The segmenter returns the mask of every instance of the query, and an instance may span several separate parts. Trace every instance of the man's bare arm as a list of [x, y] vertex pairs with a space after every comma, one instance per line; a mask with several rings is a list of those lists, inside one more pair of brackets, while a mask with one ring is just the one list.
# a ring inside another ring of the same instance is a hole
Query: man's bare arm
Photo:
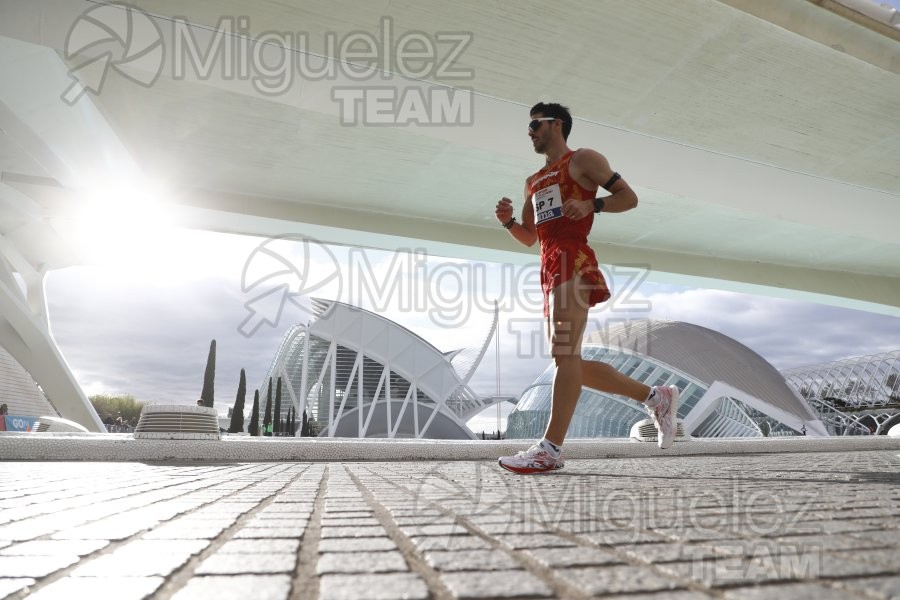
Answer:
[[[509, 233], [519, 242], [524, 245], [529, 247], [534, 245], [537, 240], [537, 235], [534, 223], [534, 213], [531, 201], [526, 189], [521, 218], [521, 223], [515, 221], [508, 229]], [[496, 217], [501, 224], [508, 224], [513, 217], [513, 212], [512, 201], [504, 196], [498, 203], [495, 212]]]
[[[607, 160], [602, 154], [590, 149], [583, 149], [576, 152], [570, 164], [570, 173], [580, 185], [588, 189], [604, 187], [612, 178], [614, 173]], [[635, 208], [639, 202], [636, 194], [624, 179], [620, 178], [613, 183], [608, 191], [611, 195], [604, 197], [603, 212], [624, 212]], [[592, 200], [580, 202], [567, 200], [563, 208], [564, 215], [574, 218], [581, 218], [594, 211]]]

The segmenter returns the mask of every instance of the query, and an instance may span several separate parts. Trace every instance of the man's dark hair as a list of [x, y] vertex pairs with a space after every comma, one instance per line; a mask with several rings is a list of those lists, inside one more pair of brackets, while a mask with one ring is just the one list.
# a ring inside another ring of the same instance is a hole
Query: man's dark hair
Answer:
[[562, 105], [557, 103], [546, 103], [540, 102], [532, 107], [530, 113], [532, 115], [539, 113], [546, 117], [553, 117], [561, 120], [562, 124], [562, 133], [566, 141], [572, 128], [572, 118], [570, 113], [568, 107]]

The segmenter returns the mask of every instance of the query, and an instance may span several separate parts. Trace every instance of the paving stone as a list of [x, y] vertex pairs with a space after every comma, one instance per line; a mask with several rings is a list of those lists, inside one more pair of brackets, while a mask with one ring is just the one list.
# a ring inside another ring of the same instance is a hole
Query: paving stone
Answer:
[[321, 539], [340, 538], [375, 537], [383, 537], [386, 533], [385, 529], [381, 525], [377, 526], [349, 527], [321, 527]]
[[795, 578], [789, 573], [782, 573], [771, 564], [764, 564], [756, 560], [747, 559], [742, 557], [725, 557], [710, 561], [696, 560], [685, 562], [663, 563], [656, 565], [660, 571], [682, 579], [689, 579], [710, 587], [720, 587], [746, 585]]
[[744, 588], [727, 591], [724, 597], [727, 600], [769, 600], [773, 598], [789, 598], [793, 600], [857, 600], [860, 596], [815, 583], [794, 583], [790, 584], [778, 584], [749, 588]]
[[67, 554], [73, 554], [79, 556], [86, 556], [107, 546], [109, 542], [105, 540], [34, 540], [27, 542], [17, 543], [0, 550], [0, 555], [11, 556], [47, 556]]
[[581, 566], [594, 566], [624, 563], [621, 559], [611, 553], [594, 548], [575, 546], [577, 547], [543, 548], [524, 550], [523, 552], [545, 567], [552, 568], [557, 568]]
[[385, 574], [323, 575], [320, 580], [320, 600], [395, 600], [401, 598], [408, 600], [426, 600], [429, 596], [429, 591], [424, 581], [417, 575], [410, 573], [391, 573]]
[[372, 510], [367, 507], [365, 510], [352, 510], [348, 511], [342, 510], [330, 510], [326, 505], [325, 513], [323, 514], [323, 518], [327, 517], [330, 518], [361, 518], [366, 517], [371, 518], [374, 514]]
[[294, 554], [298, 551], [300, 544], [299, 540], [291, 539], [242, 539], [228, 541], [217, 550], [217, 553], [226, 554], [276, 554], [280, 553], [289, 554]]
[[818, 535], [812, 535], [810, 536], [788, 536], [776, 538], [777, 544], [786, 546], [790, 548], [800, 547], [817, 549], [821, 551], [847, 550], [850, 549], [871, 548], [873, 545], [872, 541], [861, 539], [847, 535], [830, 535], [826, 536]]
[[864, 592], [871, 596], [885, 600], [896, 600], [900, 599], [900, 575], [893, 575], [884, 577], [875, 577], [859, 579], [847, 579], [836, 583], [842, 588], [859, 593]]
[[381, 526], [381, 523], [375, 517], [335, 518], [323, 517], [321, 523], [323, 527], [347, 527], [370, 526]]
[[894, 531], [886, 531], [880, 530], [878, 531], [869, 531], [862, 533], [854, 533], [850, 534], [851, 537], [859, 539], [869, 543], [871, 547], [883, 545], [893, 547], [900, 547], [900, 532]]
[[52, 539], [86, 540], [90, 539], [113, 540], [123, 540], [143, 531], [154, 527], [160, 523], [160, 519], [139, 511], [130, 511], [123, 514], [115, 515], [95, 522], [65, 530], [54, 534]]
[[209, 545], [209, 540], [135, 540], [117, 549], [112, 553], [101, 556], [78, 567], [71, 573], [74, 577], [101, 577], [113, 573], [119, 576], [134, 577], [142, 577], [159, 575], [166, 576], [181, 567], [194, 555], [199, 553]]
[[361, 552], [349, 553], [345, 552], [320, 554], [316, 570], [319, 575], [328, 574], [351, 573], [383, 573], [409, 571], [408, 566], [400, 553], [394, 550], [378, 552]]
[[9, 578], [16, 578], [27, 577], [40, 578], [79, 562], [79, 558], [75, 553], [45, 556], [0, 556], [0, 577]]
[[165, 581], [163, 577], [128, 577], [109, 576], [105, 577], [65, 577], [47, 586], [28, 596], [29, 599], [44, 600], [70, 600], [79, 599], [102, 600], [142, 600], [151, 596]]
[[372, 512], [366, 503], [362, 502], [342, 502], [326, 500], [325, 509], [325, 514], [332, 513], [367, 513], [371, 514]]
[[204, 560], [194, 572], [199, 575], [228, 575], [251, 574], [268, 574], [291, 573], [295, 568], [297, 560], [297, 555], [284, 553], [250, 554], [233, 554], [217, 552]]
[[466, 599], [512, 598], [523, 597], [541, 598], [554, 596], [551, 589], [542, 581], [529, 572], [521, 570], [475, 572], [474, 571], [441, 573], [441, 579], [455, 598]]
[[836, 558], [846, 558], [855, 562], [861, 562], [882, 565], [900, 573], [900, 554], [897, 550], [891, 549], [879, 549], [871, 550], [857, 549], [850, 551], [844, 551], [829, 553]]
[[302, 526], [278, 527], [277, 528], [263, 527], [245, 527], [240, 529], [234, 534], [233, 538], [238, 539], [276, 539], [280, 538], [291, 539], [299, 539], [305, 532], [307, 526]]
[[425, 553], [425, 558], [428, 564], [438, 571], [489, 571], [512, 570], [523, 568], [521, 564], [508, 555], [495, 549], [489, 550], [431, 551]]
[[272, 512], [260, 511], [254, 515], [254, 520], [264, 521], [273, 520], [277, 520], [294, 522], [299, 521], [307, 521], [312, 517], [312, 512]]
[[461, 550], [482, 549], [491, 548], [490, 544], [481, 538], [471, 535], [466, 536], [426, 536], [422, 537], [414, 536], [410, 538], [412, 542], [420, 551], [431, 550]]
[[152, 530], [142, 535], [142, 539], [183, 540], [188, 540], [205, 539], [210, 540], [214, 539], [220, 535], [233, 524], [233, 522], [211, 521], [207, 523], [200, 523], [195, 521], [188, 525], [173, 523], [163, 525]]
[[457, 523], [441, 523], [439, 524], [400, 526], [401, 531], [408, 536], [439, 536], [470, 535], [469, 530], [461, 524]]
[[671, 562], [706, 559], [716, 556], [717, 552], [709, 546], [701, 544], [659, 543], [624, 545], [616, 546], [615, 550], [622, 552], [631, 558], [644, 562], [652, 563]]
[[637, 592], [662, 591], [672, 590], [680, 586], [673, 581], [662, 577], [645, 567], [623, 566], [603, 566], [595, 567], [562, 569], [556, 572], [560, 577], [591, 595]]
[[0, 598], [5, 598], [5, 597], [35, 584], [35, 579], [24, 577], [0, 577]]
[[291, 578], [287, 575], [237, 575], [235, 576], [212, 576], [194, 577], [185, 586], [172, 596], [172, 600], [275, 600], [287, 600], [290, 594]]
[[324, 539], [320, 540], [318, 547], [318, 553], [360, 552], [371, 552], [397, 549], [395, 543], [389, 537], [381, 537], [379, 538], [338, 538]]
[[253, 519], [248, 521], [243, 526], [247, 528], [285, 529], [289, 531], [304, 530], [308, 525], [308, 520], [306, 519], [289, 521], [280, 519]]
[[621, 595], [603, 596], [603, 600], [709, 600], [715, 597], [698, 591], [684, 590], [666, 590], [665, 592], [655, 593], [644, 593]]
[[305, 503], [281, 502], [280, 503], [276, 497], [276, 500], [262, 511], [265, 513], [302, 513], [311, 514], [313, 510], [313, 505]]
[[643, 543], [658, 543], [665, 542], [679, 538], [666, 537], [639, 530], [615, 530], [611, 531], [598, 531], [585, 534], [581, 536], [596, 544], [603, 545], [631, 545]]
[[491, 535], [520, 534], [537, 534], [548, 533], [550, 530], [546, 527], [538, 523], [530, 522], [509, 522], [507, 523], [481, 523], [477, 524], [478, 528], [482, 531]]
[[498, 536], [498, 541], [511, 548], [516, 549], [549, 548], [564, 547], [573, 547], [577, 545], [572, 541], [555, 534], [514, 534]]
[[599, 534], [593, 537], [597, 543], [615, 544], [624, 542], [629, 543], [639, 543], [644, 542], [651, 543], [657, 541], [665, 541], [662, 536], [671, 540], [682, 542], [690, 542], [733, 539], [736, 532], [727, 528], [719, 530], [700, 528], [690, 528], [686, 529], [655, 529], [653, 533], [645, 532], [637, 532], [636, 537], [630, 537], [625, 531], [621, 535], [621, 541], [616, 540], [614, 536], [610, 536], [609, 541], [600, 541], [604, 536]]

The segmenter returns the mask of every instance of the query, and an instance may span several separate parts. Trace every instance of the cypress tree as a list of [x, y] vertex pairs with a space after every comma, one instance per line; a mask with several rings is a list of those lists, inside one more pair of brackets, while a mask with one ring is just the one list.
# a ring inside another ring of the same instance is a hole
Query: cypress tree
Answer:
[[310, 437], [310, 430], [308, 421], [308, 417], [306, 409], [304, 409], [302, 416], [301, 433], [301, 437]]
[[245, 370], [241, 369], [238, 389], [235, 403], [232, 412], [231, 422], [228, 431], [230, 433], [237, 433], [243, 431], [244, 423], [244, 408], [246, 392], [246, 383]]
[[200, 398], [204, 407], [213, 407], [214, 399], [214, 384], [215, 370], [216, 348], [216, 341], [214, 338], [211, 342], [204, 377], [202, 390]]
[[272, 381], [270, 377], [268, 383], [268, 387], [263, 424], [263, 436], [272, 436]]
[[254, 400], [251, 413], [250, 423], [248, 429], [251, 436], [259, 436], [259, 390], [257, 389], [254, 394]]
[[281, 397], [282, 381], [281, 377], [278, 377], [277, 382], [275, 399], [274, 412], [275, 419], [274, 426], [274, 433], [276, 436], [281, 434], [283, 427], [282, 429], [283, 418], [281, 412]]
[[290, 434], [291, 437], [295, 437], [297, 432], [296, 421], [296, 409], [292, 407], [291, 419]]

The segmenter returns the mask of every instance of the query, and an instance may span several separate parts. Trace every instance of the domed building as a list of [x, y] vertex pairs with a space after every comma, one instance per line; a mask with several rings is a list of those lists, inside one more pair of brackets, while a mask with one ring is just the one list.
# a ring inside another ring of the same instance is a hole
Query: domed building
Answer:
[[[606, 330], [592, 333], [585, 338], [581, 354], [585, 359], [607, 362], [621, 372], [647, 385], [675, 385], [683, 391], [677, 417], [683, 420], [684, 433], [697, 437], [754, 437], [803, 434], [814, 436], [828, 436], [828, 428], [800, 395], [786, 383], [780, 372], [750, 348], [716, 331], [684, 322], [649, 320], [635, 320], [610, 324]], [[605, 393], [584, 387], [567, 435], [571, 437], [629, 437], [632, 425], [649, 417], [642, 404], [625, 397]], [[524, 392], [508, 420], [507, 438], [536, 438], [543, 434], [549, 415], [554, 368], [552, 363]]]
[[493, 403], [511, 399], [479, 397], [468, 385], [497, 327], [497, 311], [491, 327], [480, 346], [447, 352], [442, 352], [415, 333], [376, 313], [336, 301], [313, 299], [313, 308], [317, 318], [308, 325], [296, 325], [286, 333], [260, 389], [281, 377], [283, 389], [282, 418], [293, 404], [297, 415], [307, 412], [313, 434], [322, 437], [474, 439], [475, 435], [466, 425], [467, 421]]

